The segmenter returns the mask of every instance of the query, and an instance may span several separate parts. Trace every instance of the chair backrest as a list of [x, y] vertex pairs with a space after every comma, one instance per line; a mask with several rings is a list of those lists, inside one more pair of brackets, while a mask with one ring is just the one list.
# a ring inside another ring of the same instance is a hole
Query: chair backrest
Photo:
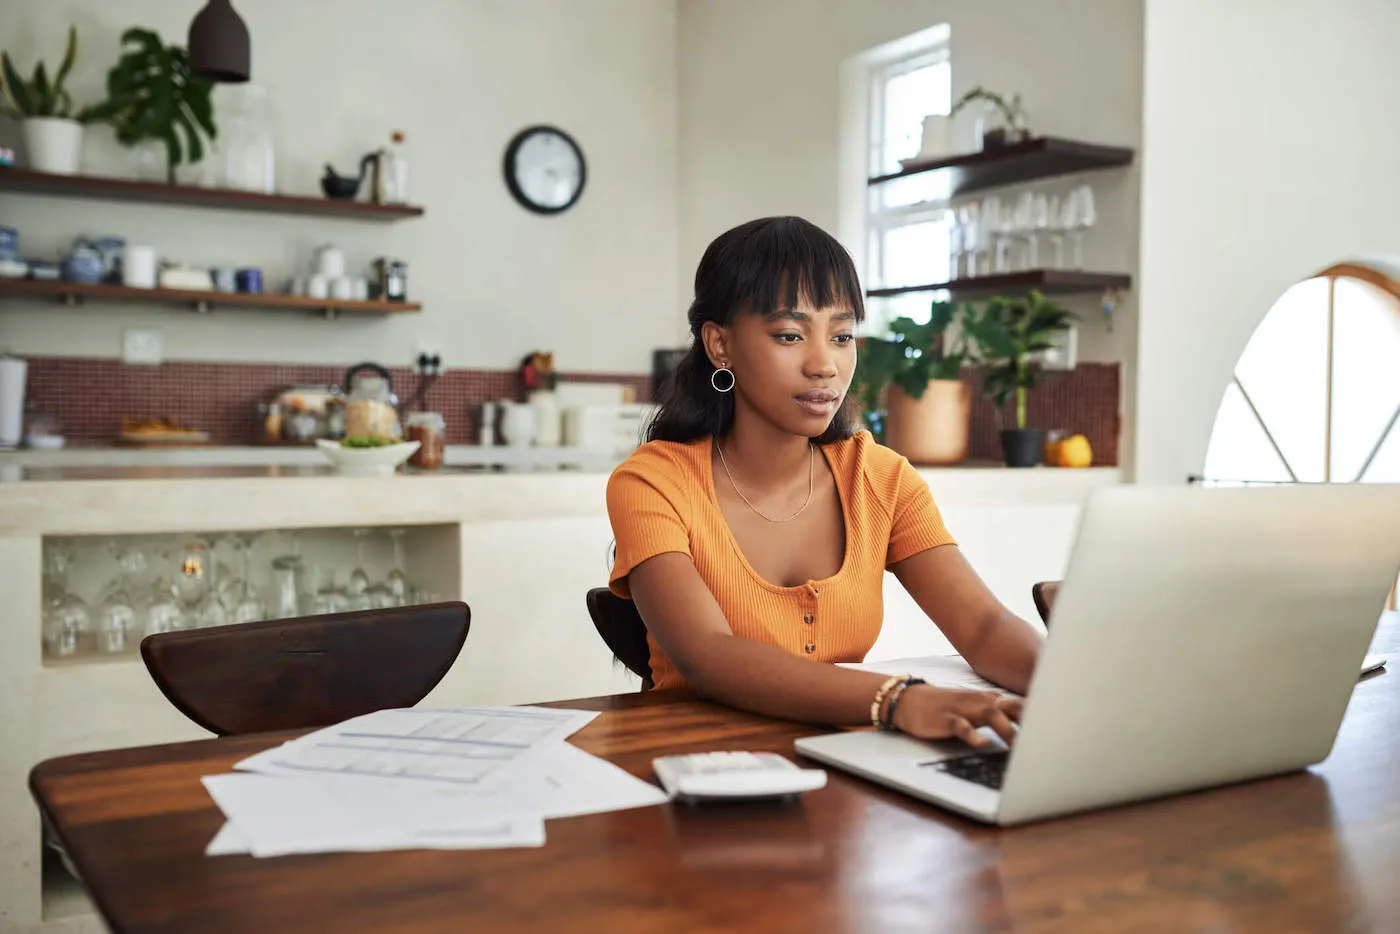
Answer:
[[438, 684], [455, 661], [469, 631], [470, 611], [465, 603], [454, 602], [258, 622], [150, 635], [141, 641], [141, 655], [157, 686], [171, 703], [194, 722], [219, 736], [287, 729], [321, 727], [377, 710], [413, 706]]
[[593, 588], [586, 593], [587, 608], [597, 631], [616, 659], [642, 679], [642, 690], [648, 690], [653, 686], [650, 664], [650, 649], [645, 625], [633, 601], [616, 596], [607, 588]]
[[1043, 581], [1035, 583], [1032, 587], [1032, 597], [1038, 612], [1043, 622], [1048, 626], [1054, 601], [1061, 583], [1060, 581]]

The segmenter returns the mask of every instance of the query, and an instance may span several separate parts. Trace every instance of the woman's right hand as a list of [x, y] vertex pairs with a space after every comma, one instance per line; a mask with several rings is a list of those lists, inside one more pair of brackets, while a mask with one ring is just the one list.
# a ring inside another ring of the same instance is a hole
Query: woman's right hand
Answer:
[[979, 727], [988, 726], [1008, 745], [1013, 743], [1023, 711], [1023, 700], [993, 692], [941, 688], [923, 684], [916, 684], [907, 688], [896, 709], [894, 726], [902, 732], [921, 739], [943, 739], [957, 737], [976, 749], [987, 749], [992, 745], [990, 740], [979, 732]]

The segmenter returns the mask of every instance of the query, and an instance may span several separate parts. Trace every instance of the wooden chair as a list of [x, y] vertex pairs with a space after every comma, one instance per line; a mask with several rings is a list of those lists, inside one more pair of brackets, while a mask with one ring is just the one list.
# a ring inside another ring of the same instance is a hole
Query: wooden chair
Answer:
[[1035, 583], [1032, 587], [1032, 596], [1038, 612], [1043, 622], [1048, 626], [1054, 601], [1062, 581], [1043, 581]]
[[157, 686], [175, 707], [200, 726], [220, 736], [289, 729], [321, 727], [377, 710], [413, 706], [441, 681], [457, 657], [470, 629], [470, 610], [465, 603], [453, 602], [259, 622], [151, 635], [141, 640], [141, 655]]
[[615, 595], [607, 588], [593, 588], [586, 593], [587, 608], [597, 631], [616, 659], [642, 679], [642, 691], [650, 690], [653, 686], [646, 627], [633, 602]]

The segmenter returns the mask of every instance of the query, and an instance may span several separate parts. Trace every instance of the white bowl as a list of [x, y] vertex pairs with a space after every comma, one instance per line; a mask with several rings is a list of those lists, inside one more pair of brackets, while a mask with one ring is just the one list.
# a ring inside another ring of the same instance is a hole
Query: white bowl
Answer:
[[341, 474], [364, 476], [389, 476], [420, 447], [420, 441], [406, 442], [371, 448], [359, 448], [345, 447], [337, 440], [318, 439], [317, 446], [326, 457], [334, 463]]

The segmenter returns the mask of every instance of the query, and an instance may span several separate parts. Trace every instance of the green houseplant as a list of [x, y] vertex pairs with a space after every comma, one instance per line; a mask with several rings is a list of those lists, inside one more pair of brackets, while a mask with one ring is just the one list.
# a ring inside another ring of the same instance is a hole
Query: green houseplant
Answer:
[[984, 370], [983, 394], [991, 398], [1000, 411], [1008, 402], [1014, 400], [1015, 428], [1001, 430], [1001, 441], [1006, 464], [1011, 467], [1029, 467], [1041, 462], [1046, 432], [1028, 427], [1028, 398], [1042, 374], [1033, 364], [1034, 355], [1055, 347], [1055, 337], [1070, 327], [1076, 316], [1033, 289], [1022, 299], [996, 297], [988, 300], [979, 318], [978, 342], [982, 354]]
[[936, 464], [957, 463], [966, 457], [971, 409], [971, 389], [960, 378], [963, 367], [974, 359], [979, 317], [973, 306], [934, 301], [927, 323], [900, 316], [889, 323], [888, 336], [867, 338], [858, 356], [855, 380], [857, 399], [865, 413], [866, 422], [876, 438], [917, 463]]
[[23, 78], [7, 51], [0, 56], [0, 73], [3, 77], [3, 95], [0, 99], [0, 110], [22, 122], [22, 129], [30, 167], [38, 171], [71, 175], [78, 171], [84, 123], [91, 120], [90, 110], [76, 114], [72, 97], [65, 85], [77, 59], [78, 41], [75, 27], [70, 27], [64, 56], [56, 70], [51, 73], [43, 61], [37, 62], [29, 80]]
[[[1028, 124], [1028, 118], [1019, 93], [1014, 93], [1009, 101], [1005, 96], [978, 85], [965, 92], [954, 104], [950, 110], [950, 120], [966, 107], [978, 101], [983, 102], [984, 110], [978, 117], [977, 139], [979, 148], [986, 149], [1023, 141], [1031, 136]], [[988, 114], [1000, 116], [1000, 126], [988, 126]]]
[[123, 53], [106, 77], [107, 99], [91, 110], [90, 118], [112, 124], [119, 142], [129, 147], [148, 141], [163, 143], [166, 154], [167, 181], [174, 183], [176, 167], [182, 163], [198, 163], [205, 155], [205, 138], [211, 140], [218, 137], [213, 115], [212, 84], [194, 78], [190, 71], [186, 50], [178, 46], [166, 46], [154, 31], [133, 27], [122, 34]]

